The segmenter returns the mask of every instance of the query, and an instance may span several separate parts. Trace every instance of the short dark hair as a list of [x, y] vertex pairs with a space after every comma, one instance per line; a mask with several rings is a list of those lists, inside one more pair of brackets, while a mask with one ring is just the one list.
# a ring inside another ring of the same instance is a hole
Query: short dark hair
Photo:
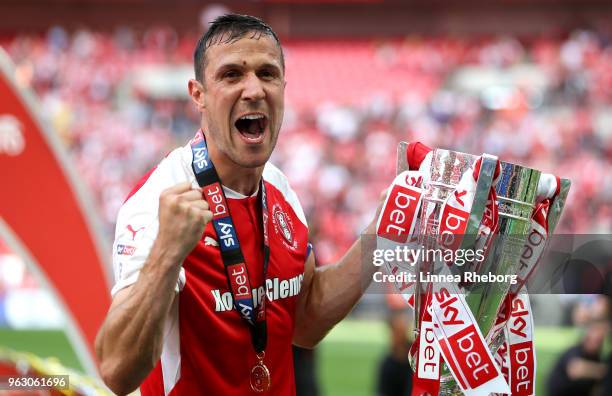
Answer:
[[283, 51], [279, 40], [276, 34], [269, 25], [259, 18], [247, 15], [233, 14], [225, 14], [212, 21], [207, 31], [199, 39], [194, 52], [194, 70], [196, 79], [201, 82], [203, 81], [203, 74], [206, 63], [206, 50], [212, 45], [222, 43], [229, 43], [234, 42], [242, 38], [248, 33], [253, 33], [252, 38], [259, 39], [263, 33], [274, 38], [281, 52], [281, 64], [284, 71], [285, 66]]

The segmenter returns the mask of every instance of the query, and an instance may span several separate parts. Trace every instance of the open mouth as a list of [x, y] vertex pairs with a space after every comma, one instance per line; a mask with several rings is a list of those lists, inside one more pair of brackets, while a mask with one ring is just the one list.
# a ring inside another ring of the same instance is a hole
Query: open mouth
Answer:
[[262, 141], [263, 137], [267, 124], [267, 118], [262, 114], [249, 114], [239, 118], [235, 123], [235, 127], [246, 141], [254, 143], [258, 143]]

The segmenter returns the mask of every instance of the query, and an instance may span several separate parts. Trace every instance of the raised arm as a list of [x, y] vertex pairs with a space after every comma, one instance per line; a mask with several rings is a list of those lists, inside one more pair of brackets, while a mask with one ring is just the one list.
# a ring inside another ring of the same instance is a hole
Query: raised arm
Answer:
[[196, 245], [212, 215], [200, 189], [192, 189], [190, 183], [184, 182], [165, 190], [159, 196], [159, 232], [135, 283], [121, 290], [115, 295], [106, 318], [96, 338], [96, 352], [99, 363], [99, 369], [103, 380], [112, 391], [120, 395], [129, 393], [136, 389], [153, 368], [160, 357], [162, 351], [164, 322], [176, 295], [175, 289], [183, 260]]

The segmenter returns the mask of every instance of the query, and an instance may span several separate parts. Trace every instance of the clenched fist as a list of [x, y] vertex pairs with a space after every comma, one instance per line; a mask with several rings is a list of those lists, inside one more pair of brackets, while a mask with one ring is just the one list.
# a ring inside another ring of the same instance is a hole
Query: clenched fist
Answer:
[[211, 220], [213, 215], [206, 200], [202, 196], [202, 190], [198, 188], [193, 188], [189, 182], [183, 182], [167, 189], [162, 192], [159, 199], [159, 233], [156, 241], [181, 262], [193, 249], [201, 238], [205, 227]]

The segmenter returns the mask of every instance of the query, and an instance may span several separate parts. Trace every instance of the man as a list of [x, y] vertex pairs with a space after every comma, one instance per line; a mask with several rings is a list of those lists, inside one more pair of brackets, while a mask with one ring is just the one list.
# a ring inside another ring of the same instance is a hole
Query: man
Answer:
[[119, 212], [113, 258], [116, 279], [111, 307], [97, 337], [96, 347], [101, 375], [107, 385], [118, 394], [128, 393], [140, 386], [143, 395], [174, 394], [237, 395], [256, 394], [263, 391], [276, 395], [294, 395], [291, 344], [312, 348], [348, 313], [361, 296], [365, 282], [371, 281], [374, 266], [362, 266], [360, 245], [357, 241], [337, 264], [315, 269], [314, 257], [307, 240], [308, 232], [304, 215], [296, 196], [279, 170], [267, 162], [274, 148], [283, 119], [285, 76], [283, 53], [275, 33], [259, 19], [247, 16], [227, 15], [215, 20], [197, 45], [194, 58], [196, 79], [189, 80], [189, 94], [201, 114], [201, 130], [189, 144], [170, 153], [134, 190]]
[[390, 340], [390, 350], [383, 358], [378, 369], [378, 375], [376, 388], [377, 396], [407, 396], [411, 395], [412, 389], [412, 370], [408, 359], [411, 346], [413, 341], [411, 336], [412, 334], [411, 324], [412, 314], [409, 310], [407, 305], [402, 297], [391, 290], [386, 296], [386, 300], [388, 311], [388, 320]]
[[609, 331], [608, 312], [608, 303], [607, 298], [601, 295], [585, 296], [574, 311], [575, 325], [584, 327], [584, 334], [579, 342], [565, 351], [558, 359], [550, 372], [547, 383], [547, 395], [554, 396], [589, 395], [593, 394], [601, 380], [605, 377], [606, 365], [602, 360], [602, 355], [605, 339]]

